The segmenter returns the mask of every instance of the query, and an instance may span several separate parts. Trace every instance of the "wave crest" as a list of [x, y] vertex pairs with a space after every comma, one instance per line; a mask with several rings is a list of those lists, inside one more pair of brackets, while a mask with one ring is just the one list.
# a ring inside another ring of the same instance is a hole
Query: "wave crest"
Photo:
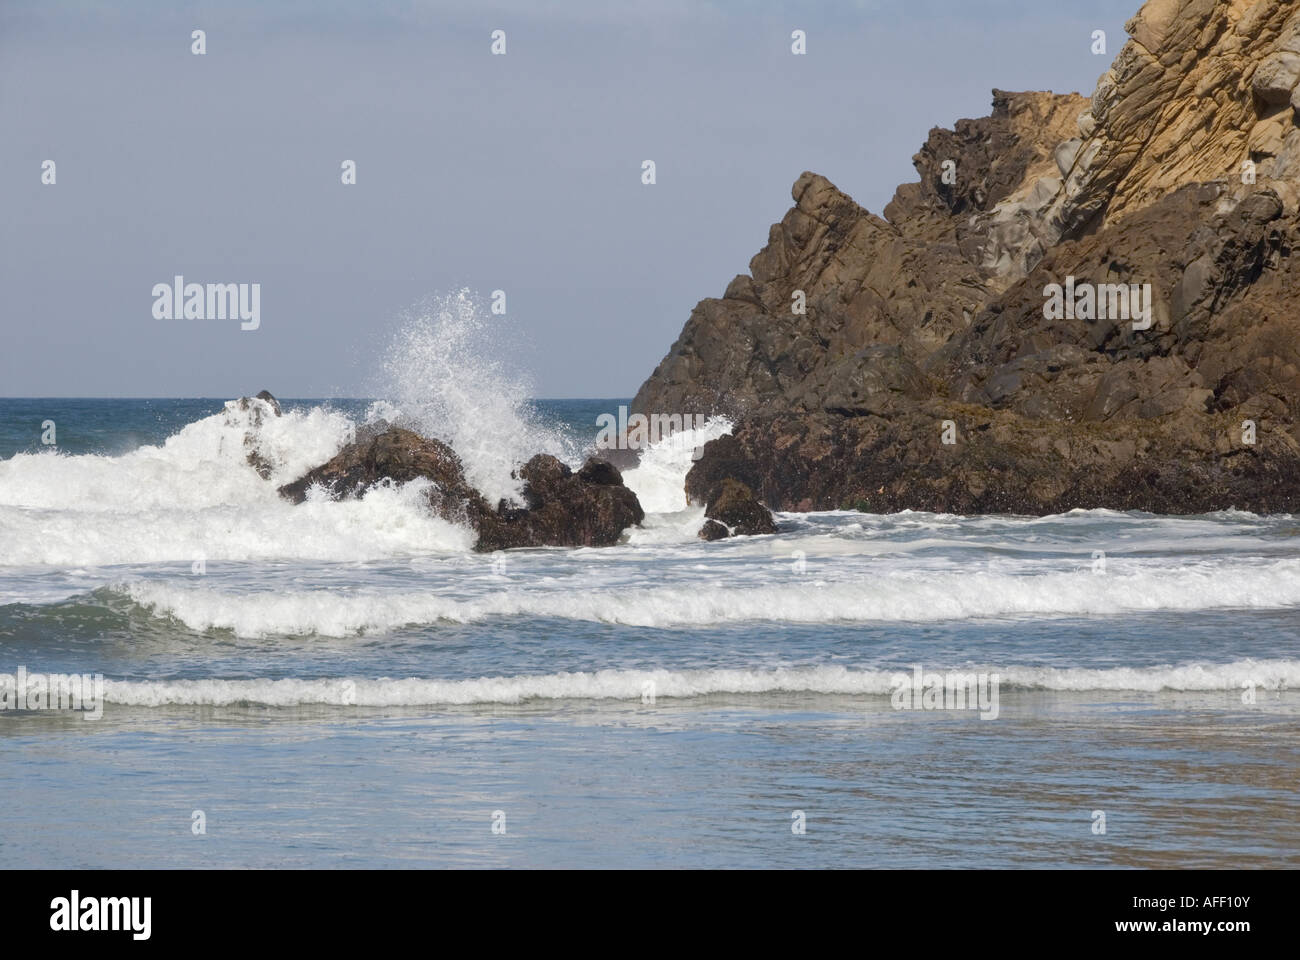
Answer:
[[[419, 679], [215, 679], [152, 681], [106, 681], [104, 698], [111, 703], [136, 706], [253, 704], [282, 707], [316, 704], [373, 707], [496, 704], [517, 704], [533, 700], [641, 700], [650, 692], [657, 699], [688, 699], [716, 695], [809, 694], [883, 697], [893, 692], [893, 678], [906, 670], [851, 670], [837, 665], [774, 669], [610, 670], [454, 680]], [[951, 668], [960, 673], [997, 673], [1003, 689], [1059, 691], [1209, 692], [1241, 690], [1244, 683], [1265, 690], [1292, 690], [1300, 685], [1300, 660], [1242, 661], [1223, 664], [1198, 663], [1179, 666], [1098, 669], [1028, 666]]]

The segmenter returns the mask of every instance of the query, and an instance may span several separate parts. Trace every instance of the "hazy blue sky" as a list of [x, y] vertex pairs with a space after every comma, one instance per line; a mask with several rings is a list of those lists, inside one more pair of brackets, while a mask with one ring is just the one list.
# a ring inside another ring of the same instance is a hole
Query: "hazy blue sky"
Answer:
[[[805, 168], [821, 173], [877, 213], [899, 183], [917, 179], [909, 161], [932, 127], [988, 113], [992, 87], [1089, 92], [1125, 39], [1122, 27], [1139, 0], [1064, 3], [1009, 0], [919, 0], [821, 4], [469, 0], [462, 2], [1, 2], [0, 15], [0, 396], [234, 396], [266, 387], [286, 397], [367, 393], [383, 341], [414, 301], [461, 288], [507, 291], [506, 350], [527, 366], [539, 397], [630, 396], [661, 359], [699, 298], [720, 295], [790, 206], [790, 186]], [[261, 329], [245, 333], [234, 320], [155, 320], [151, 288], [179, 273], [191, 281], [261, 283]], [[1090, 33], [1107, 30], [1108, 56], [1092, 56]], [[808, 55], [792, 56], [790, 32], [806, 30]], [[490, 55], [492, 30], [506, 30], [507, 55]], [[206, 30], [207, 55], [190, 54], [193, 29]], [[355, 187], [339, 182], [344, 159], [359, 165]], [[41, 161], [57, 163], [57, 185], [41, 184]], [[658, 183], [641, 184], [641, 162], [655, 160]]]

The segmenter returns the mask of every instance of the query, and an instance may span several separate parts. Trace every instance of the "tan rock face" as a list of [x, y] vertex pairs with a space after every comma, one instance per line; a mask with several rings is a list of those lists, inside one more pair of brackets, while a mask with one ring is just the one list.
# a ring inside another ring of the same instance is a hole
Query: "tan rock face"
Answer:
[[1300, 8], [1288, 0], [1217, 2], [1212, 0], [1150, 0], [1126, 26], [1131, 38], [1096, 88], [1092, 110], [1098, 125], [1083, 152], [1095, 144], [1096, 153], [1056, 208], [1065, 232], [1081, 227], [1089, 214], [1100, 210], [1108, 224], [1188, 183], [1221, 180], [1241, 185], [1244, 161], [1256, 162], [1258, 187], [1266, 187], [1274, 176], [1273, 162], [1285, 137], [1277, 135], [1294, 122], [1290, 100], [1300, 78]]
[[1099, 229], [1159, 200], [1186, 183], [1222, 180], [1234, 185], [1237, 197], [1256, 189], [1273, 188], [1292, 213], [1300, 206], [1300, 132], [1296, 131], [1294, 99], [1300, 102], [1300, 8], [1288, 0], [1150, 0], [1126, 26], [1131, 38], [1096, 85], [1089, 110], [1077, 120], [1079, 141], [1057, 155], [1062, 160], [1059, 181], [1051, 177], [1023, 186], [1006, 228], [996, 231], [986, 257], [1009, 265], [1021, 276], [1045, 249], [1060, 240]]
[[[1126, 26], [1131, 36], [1091, 96], [995, 92], [990, 116], [934, 131], [913, 159], [921, 181], [901, 186], [881, 218], [865, 211], [823, 177], [805, 172], [794, 185], [795, 206], [770, 231], [767, 244], [720, 298], [700, 302], [671, 351], [633, 401], [638, 411], [724, 412], [740, 418], [735, 437], [708, 445], [687, 486], [699, 495], [729, 475], [749, 485], [769, 506], [810, 510], [865, 502], [876, 508], [1048, 512], [1090, 505], [1194, 512], [1228, 507], [1300, 510], [1300, 273], [1289, 256], [1300, 241], [1300, 3], [1290, 0], [1150, 0]], [[1055, 314], [1044, 305], [1047, 291], [1066, 282], [1094, 289], [1110, 311]], [[946, 421], [964, 438], [953, 445], [937, 440]], [[1132, 304], [1145, 318], [1114, 315]]]

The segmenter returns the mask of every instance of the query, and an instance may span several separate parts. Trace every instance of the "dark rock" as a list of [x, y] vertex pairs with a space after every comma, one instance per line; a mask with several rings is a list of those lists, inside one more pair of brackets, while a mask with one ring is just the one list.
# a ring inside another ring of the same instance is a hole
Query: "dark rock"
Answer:
[[706, 521], [699, 533], [700, 539], [715, 540], [737, 535], [750, 536], [776, 533], [777, 528], [770, 511], [755, 499], [753, 492], [749, 486], [729, 476], [713, 486], [706, 497]]
[[[1189, 408], [1159, 419], [1071, 425], [1049, 420], [1030, 420], [1005, 409], [934, 403], [894, 418], [787, 415], [748, 419], [730, 436], [709, 443], [686, 479], [687, 495], [699, 502], [723, 473], [746, 476], [756, 497], [776, 511], [854, 509], [884, 514], [906, 509], [963, 514], [1046, 514], [1101, 507], [1175, 514], [1210, 513], [1228, 503], [1246, 511], [1271, 512], [1276, 502], [1300, 502], [1300, 442], [1270, 418], [1247, 409], [1211, 416]], [[1241, 419], [1257, 419], [1259, 434], [1255, 446], [1242, 444]], [[943, 420], [955, 420], [956, 444], [942, 444]]]
[[[824, 177], [805, 171], [792, 187], [795, 206], [769, 232], [767, 245], [750, 261], [750, 276], [732, 279], [722, 299], [705, 299], [696, 306], [678, 339], [630, 404], [632, 412], [668, 411], [739, 416], [776, 410], [820, 411], [828, 406], [851, 411], [895, 391], [912, 394], [924, 388], [910, 368], [967, 327], [971, 318], [1024, 264], [985, 259], [999, 224], [994, 209], [1031, 172], [1055, 166], [1053, 150], [1060, 141], [1076, 134], [1077, 115], [1089, 105], [1083, 96], [996, 92], [993, 117], [959, 123], [957, 132], [936, 130], [914, 160], [922, 182], [901, 187], [882, 218], [866, 211]], [[868, 353], [862, 360], [876, 358], [877, 368], [869, 383], [857, 383], [860, 350], [896, 347], [895, 357]], [[957, 163], [958, 183], [953, 189], [942, 183], [943, 164], [950, 159]], [[797, 291], [803, 294], [805, 313], [795, 313]]]
[[723, 523], [719, 521], [711, 519], [706, 519], [698, 534], [699, 538], [710, 542], [727, 538], [732, 535], [731, 530]]
[[618, 486], [623, 484], [623, 478], [618, 468], [608, 461], [594, 458], [589, 458], [580, 470], [578, 475], [584, 482], [597, 484]]
[[564, 463], [549, 455], [537, 455], [520, 469], [519, 477], [525, 481], [523, 493], [528, 508], [522, 510], [505, 508], [480, 518], [478, 550], [483, 551], [530, 546], [607, 546], [617, 543], [626, 529], [641, 523], [645, 515], [634, 493], [604, 469], [608, 464], [596, 465], [590, 460], [576, 476]]
[[901, 347], [894, 345], [880, 345], [865, 348], [829, 370], [827, 384], [821, 389], [823, 409], [843, 415], [854, 416], [871, 414], [884, 415], [900, 402], [921, 399], [928, 395], [929, 387], [925, 377], [915, 365], [904, 357]]
[[261, 418], [268, 414], [277, 417], [282, 415], [281, 407], [277, 399], [268, 391], [263, 390], [254, 397], [242, 397], [234, 402], [236, 409], [242, 412], [250, 412], [254, 415], [255, 423], [260, 425]]
[[633, 492], [623, 485], [621, 475], [610, 464], [590, 459], [576, 476], [566, 464], [548, 455], [537, 455], [518, 470], [525, 506], [521, 508], [502, 503], [494, 508], [466, 481], [460, 459], [448, 445], [406, 429], [390, 427], [359, 431], [359, 437], [327, 462], [279, 489], [281, 495], [295, 503], [303, 503], [311, 486], [320, 484], [331, 498], [364, 497], [369, 489], [381, 481], [404, 483], [419, 479], [430, 479], [429, 507], [447, 520], [469, 524], [478, 532], [477, 550], [484, 552], [517, 547], [560, 546], [600, 546], [616, 544], [626, 528], [640, 524], [645, 515]]
[[433, 481], [441, 497], [462, 500], [478, 496], [466, 483], [460, 459], [450, 447], [438, 440], [427, 438], [403, 428], [390, 427], [382, 432], [372, 433], [349, 444], [327, 462], [279, 489], [280, 495], [295, 503], [303, 503], [310, 487], [317, 485], [323, 486], [331, 498], [361, 497], [375, 484], [386, 479], [398, 484], [424, 478]]
[[[1229, 0], [1163, 0], [1133, 19], [1130, 41], [1091, 98], [995, 91], [992, 116], [933, 131], [913, 161], [921, 182], [900, 186], [883, 219], [867, 212], [823, 177], [804, 172], [793, 185], [793, 205], [722, 299], [700, 301], [669, 352], [635, 396], [632, 411], [671, 410], [733, 417], [734, 434], [708, 443], [686, 479], [687, 495], [705, 503], [720, 483], [733, 478], [774, 510], [865, 509], [1040, 514], [1095, 507], [1189, 514], [1234, 507], [1262, 512], [1300, 512], [1300, 268], [1289, 254], [1300, 244], [1300, 132], [1282, 104], [1299, 89], [1291, 5], [1265, 0], [1251, 6], [1251, 31], [1236, 31]], [[1048, 315], [1044, 291], [1069, 279], [1096, 289], [1108, 315]], [[1241, 159], [1248, 154], [1258, 164], [1258, 183], [1241, 181]], [[1150, 316], [1126, 315], [1137, 289]], [[1245, 420], [1256, 423], [1255, 443], [1242, 441]]]

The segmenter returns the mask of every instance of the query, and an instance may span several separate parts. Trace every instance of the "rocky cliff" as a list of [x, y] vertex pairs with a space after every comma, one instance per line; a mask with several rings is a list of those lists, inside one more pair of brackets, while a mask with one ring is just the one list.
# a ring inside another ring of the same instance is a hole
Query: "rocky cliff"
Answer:
[[1150, 0], [1126, 26], [1130, 38], [1091, 96], [994, 92], [992, 115], [933, 132], [914, 160], [921, 181], [900, 187], [881, 217], [871, 214], [821, 176], [805, 172], [793, 186], [794, 205], [724, 296], [697, 304], [673, 348], [636, 395], [635, 412], [726, 413], [738, 422], [733, 435], [708, 444], [687, 480], [688, 493], [700, 500], [727, 478], [741, 481], [773, 508], [1045, 513], [1092, 507], [1195, 513], [1231, 507], [1261, 511], [1300, 510], [1300, 280], [1288, 257], [1300, 234], [1300, 5], [1282, 0]]

